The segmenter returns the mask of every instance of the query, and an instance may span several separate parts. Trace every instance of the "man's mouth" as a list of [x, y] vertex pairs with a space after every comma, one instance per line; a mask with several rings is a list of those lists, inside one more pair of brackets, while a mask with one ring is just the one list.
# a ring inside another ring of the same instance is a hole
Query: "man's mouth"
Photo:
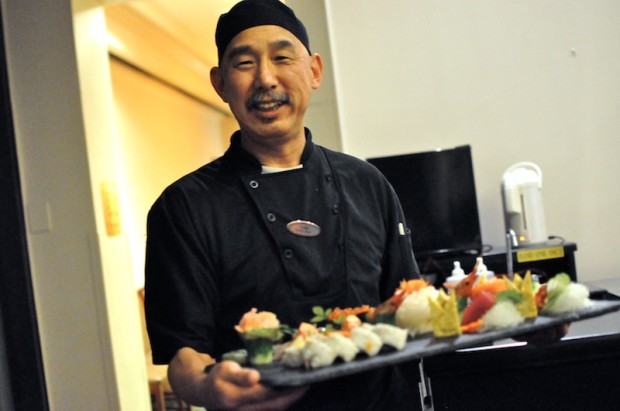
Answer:
[[253, 109], [263, 112], [267, 112], [274, 111], [281, 107], [284, 103], [285, 102], [277, 101], [271, 101], [269, 102], [265, 102], [257, 103], [253, 105], [252, 106]]
[[289, 96], [283, 93], [279, 93], [272, 91], [267, 92], [259, 92], [255, 94], [251, 97], [247, 103], [248, 110], [255, 110], [264, 113], [272, 112], [278, 109], [289, 102]]

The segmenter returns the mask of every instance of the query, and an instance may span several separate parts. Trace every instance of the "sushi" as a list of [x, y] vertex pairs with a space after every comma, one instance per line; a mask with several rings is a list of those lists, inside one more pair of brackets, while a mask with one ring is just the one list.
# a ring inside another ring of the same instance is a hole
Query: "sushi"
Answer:
[[256, 365], [272, 364], [273, 354], [273, 345], [282, 339], [283, 334], [280, 328], [280, 324], [275, 314], [267, 311], [258, 312], [256, 308], [252, 308], [250, 311], [245, 313], [238, 324], [235, 328], [243, 341], [248, 354], [248, 359], [251, 364]]
[[543, 287], [542, 285], [537, 294], [537, 298], [542, 306], [541, 312], [547, 314], [557, 314], [579, 310], [591, 305], [588, 288], [582, 284], [573, 283], [570, 278], [566, 273], [561, 273], [551, 278]]
[[351, 339], [346, 337], [342, 334], [338, 332], [334, 332], [325, 336], [324, 342], [336, 353], [337, 357], [341, 358], [343, 361], [348, 362], [352, 361], [355, 358], [359, 351], [359, 349]]
[[374, 356], [378, 354], [383, 344], [379, 336], [372, 331], [366, 327], [361, 326], [352, 330], [351, 335], [351, 339], [358, 348], [369, 356]]
[[376, 324], [364, 323], [362, 327], [369, 329], [379, 337], [384, 345], [393, 347], [398, 350], [404, 349], [407, 343], [408, 331], [393, 325], [382, 323]]
[[407, 329], [412, 337], [416, 335], [431, 332], [433, 329], [429, 299], [436, 299], [439, 291], [432, 286], [428, 286], [421, 289], [408, 295], [400, 305], [396, 312], [396, 326]]
[[304, 356], [303, 352], [306, 345], [306, 341], [305, 338], [300, 337], [296, 338], [283, 350], [281, 358], [281, 363], [285, 366], [291, 368], [296, 368], [300, 367], [304, 365]]
[[396, 314], [403, 301], [409, 296], [425, 288], [434, 288], [426, 280], [418, 279], [412, 279], [414, 280], [402, 281], [391, 297], [375, 308], [370, 308], [366, 314], [367, 321], [374, 323], [381, 323], [396, 324]]
[[333, 364], [337, 357], [337, 353], [330, 346], [325, 340], [325, 335], [313, 335], [308, 338], [303, 349], [303, 363], [307, 369], [313, 369], [327, 366]]
[[520, 313], [516, 305], [510, 300], [497, 301], [491, 309], [487, 311], [482, 318], [482, 325], [479, 331], [485, 331], [497, 329], [505, 329], [515, 327], [524, 322], [524, 318]]
[[281, 362], [284, 366], [292, 368], [297, 368], [304, 365], [304, 350], [306, 346], [307, 340], [311, 336], [319, 334], [319, 331], [315, 325], [304, 322], [303, 321], [299, 326], [292, 341], [286, 344], [286, 345], [282, 352], [281, 358]]

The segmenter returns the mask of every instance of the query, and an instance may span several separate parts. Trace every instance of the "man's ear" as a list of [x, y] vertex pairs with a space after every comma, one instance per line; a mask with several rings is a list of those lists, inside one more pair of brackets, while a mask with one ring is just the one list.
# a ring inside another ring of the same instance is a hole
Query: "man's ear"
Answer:
[[311, 56], [311, 61], [312, 83], [312, 89], [318, 89], [322, 82], [323, 74], [323, 64], [321, 56], [317, 52]]
[[222, 73], [221, 69], [218, 67], [213, 67], [210, 71], [210, 77], [211, 83], [213, 87], [222, 100], [227, 103], [225, 96], [225, 82]]

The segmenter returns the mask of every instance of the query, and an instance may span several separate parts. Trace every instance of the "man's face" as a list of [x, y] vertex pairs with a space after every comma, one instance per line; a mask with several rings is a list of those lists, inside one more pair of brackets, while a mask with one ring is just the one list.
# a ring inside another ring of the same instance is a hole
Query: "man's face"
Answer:
[[256, 26], [242, 31], [230, 42], [222, 59], [220, 67], [212, 70], [211, 77], [212, 84], [222, 99], [228, 103], [245, 136], [267, 142], [271, 139], [289, 139], [303, 134], [303, 118], [311, 97], [312, 90], [319, 87], [322, 77], [322, 63], [319, 55], [310, 56], [301, 42], [290, 32], [278, 26]]

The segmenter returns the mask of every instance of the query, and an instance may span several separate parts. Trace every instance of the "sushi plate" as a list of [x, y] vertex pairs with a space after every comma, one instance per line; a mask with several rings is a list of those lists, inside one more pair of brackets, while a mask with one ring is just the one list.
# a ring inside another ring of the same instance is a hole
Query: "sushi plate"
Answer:
[[274, 387], [293, 387], [311, 384], [374, 369], [385, 366], [468, 348], [490, 344], [497, 340], [509, 338], [570, 322], [580, 321], [620, 310], [620, 301], [597, 300], [590, 306], [578, 311], [552, 316], [539, 316], [514, 328], [490, 331], [473, 334], [464, 334], [458, 337], [444, 338], [434, 338], [432, 334], [419, 336], [408, 341], [406, 347], [402, 350], [384, 349], [378, 355], [371, 357], [360, 355], [354, 360], [348, 363], [338, 362], [326, 367], [309, 370], [302, 368], [288, 368], [276, 361], [269, 365], [256, 367], [261, 374], [261, 382]]

